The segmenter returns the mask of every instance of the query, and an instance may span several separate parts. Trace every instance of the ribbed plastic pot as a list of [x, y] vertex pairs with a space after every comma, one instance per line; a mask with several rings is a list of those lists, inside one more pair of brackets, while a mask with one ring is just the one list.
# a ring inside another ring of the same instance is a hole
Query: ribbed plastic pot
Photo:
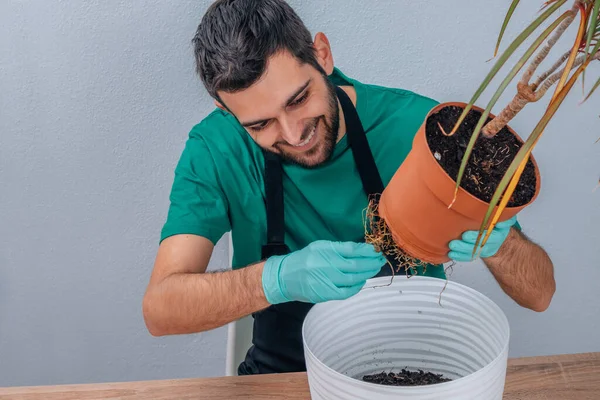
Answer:
[[[303, 324], [303, 341], [311, 398], [315, 400], [390, 399], [501, 400], [504, 391], [510, 331], [507, 318], [500, 308], [486, 296], [466, 286], [450, 281], [442, 294], [445, 281], [437, 278], [396, 276], [390, 286], [390, 277], [371, 279], [360, 293], [348, 299], [317, 304], [310, 310]], [[389, 386], [362, 381], [364, 375], [385, 372], [398, 372], [403, 368], [427, 371], [444, 375], [453, 381], [422, 386]]]

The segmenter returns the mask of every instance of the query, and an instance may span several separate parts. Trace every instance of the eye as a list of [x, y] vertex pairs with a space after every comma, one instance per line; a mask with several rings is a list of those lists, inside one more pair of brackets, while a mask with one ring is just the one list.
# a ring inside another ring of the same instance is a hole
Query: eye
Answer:
[[295, 100], [291, 103], [290, 102], [290, 106], [297, 106], [305, 102], [308, 97], [309, 93], [307, 90], [303, 95]]
[[270, 121], [271, 120], [266, 120], [268, 121], [264, 121], [259, 124], [249, 127], [251, 130], [256, 132], [260, 131], [264, 129], [269, 125]]

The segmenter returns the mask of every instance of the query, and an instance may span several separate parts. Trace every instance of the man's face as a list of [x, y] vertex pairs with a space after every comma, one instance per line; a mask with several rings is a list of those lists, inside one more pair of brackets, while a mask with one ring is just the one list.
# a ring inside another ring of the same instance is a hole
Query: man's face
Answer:
[[317, 70], [309, 64], [302, 65], [288, 53], [279, 53], [270, 59], [265, 72], [261, 78], [249, 88], [235, 93], [220, 93], [221, 99], [253, 138], [257, 144], [266, 150], [278, 154], [285, 160], [310, 168], [318, 166], [329, 159], [338, 140], [339, 120], [339, 112], [337, 98], [333, 85]]

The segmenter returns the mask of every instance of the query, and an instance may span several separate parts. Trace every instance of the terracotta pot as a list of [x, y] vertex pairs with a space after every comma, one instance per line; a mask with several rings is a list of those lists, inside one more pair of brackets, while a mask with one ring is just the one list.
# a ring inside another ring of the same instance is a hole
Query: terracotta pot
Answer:
[[[477, 198], [461, 188], [452, 208], [448, 208], [452, 201], [456, 183], [437, 162], [428, 145], [425, 132], [427, 119], [444, 107], [453, 106], [466, 107], [466, 103], [454, 102], [441, 103], [431, 110], [414, 138], [412, 150], [396, 172], [380, 197], [379, 214], [386, 222], [397, 245], [409, 255], [419, 260], [434, 264], [439, 264], [450, 261], [447, 255], [449, 251], [448, 245], [451, 240], [459, 239], [466, 230], [478, 231], [490, 204]], [[536, 176], [536, 193], [528, 204], [517, 207], [507, 207], [501, 215], [500, 222], [509, 219], [535, 201], [540, 191], [540, 178], [538, 166], [533, 156], [531, 156]], [[523, 144], [523, 140], [509, 127], [510, 132]], [[473, 109], [483, 113], [481, 108], [473, 106]]]

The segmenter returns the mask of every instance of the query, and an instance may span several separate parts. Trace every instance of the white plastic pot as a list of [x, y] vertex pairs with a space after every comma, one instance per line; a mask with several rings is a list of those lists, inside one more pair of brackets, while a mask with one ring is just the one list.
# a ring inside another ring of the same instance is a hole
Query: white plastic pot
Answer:
[[[509, 339], [509, 326], [507, 318], [500, 308], [487, 297], [469, 287], [449, 281], [442, 294], [446, 280], [416, 276], [409, 278], [397, 275], [390, 286], [389, 276], [370, 280], [361, 292], [350, 299], [317, 304], [310, 310], [303, 324], [303, 339], [310, 393], [313, 400], [390, 399], [501, 400], [504, 391]], [[363, 375], [384, 372], [398, 372], [403, 368], [441, 374], [453, 381], [423, 386], [388, 386], [362, 381]]]

